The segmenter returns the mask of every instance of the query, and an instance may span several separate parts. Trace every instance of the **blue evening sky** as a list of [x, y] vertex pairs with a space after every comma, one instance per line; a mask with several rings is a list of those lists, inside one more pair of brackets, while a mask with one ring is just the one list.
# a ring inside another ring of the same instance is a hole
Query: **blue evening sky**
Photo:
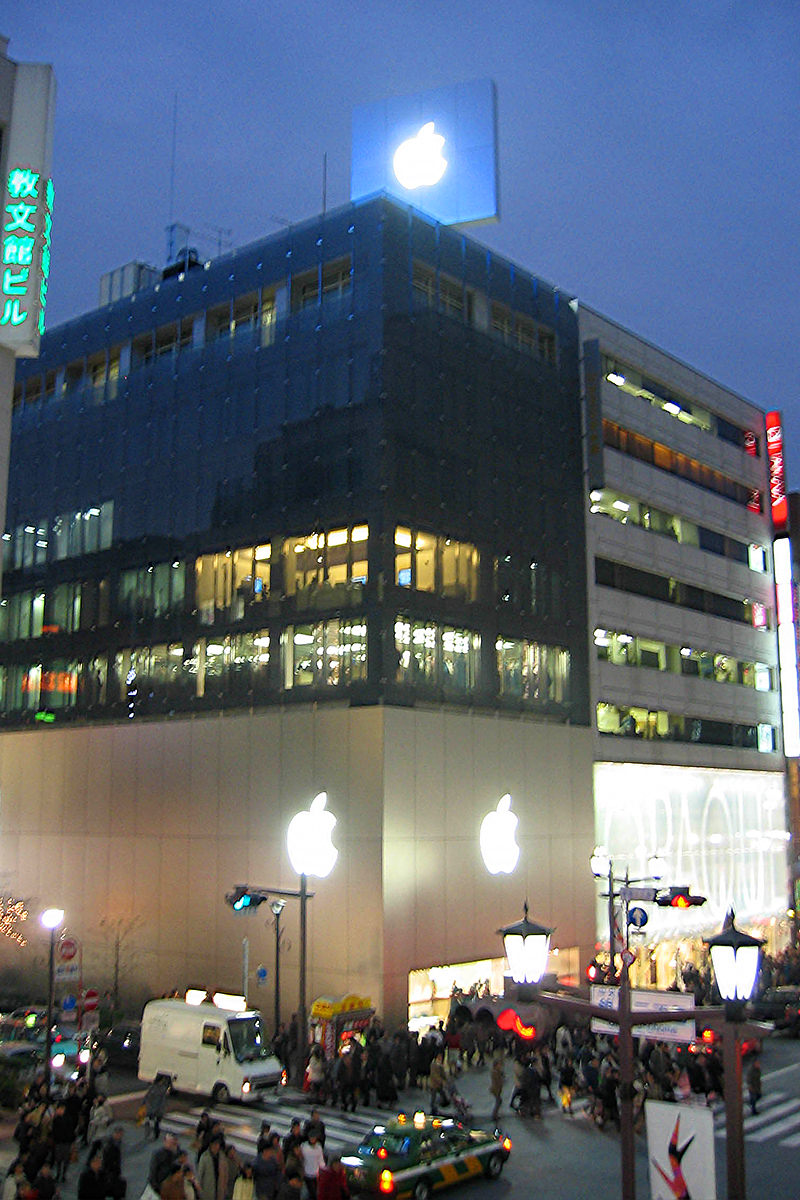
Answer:
[[53, 62], [59, 82], [54, 167], [56, 191], [49, 326], [96, 305], [99, 275], [134, 258], [163, 266], [169, 216], [174, 96], [177, 92], [177, 143], [173, 217], [193, 228], [191, 240], [206, 257], [217, 251], [216, 227], [227, 229], [238, 246], [321, 210], [323, 153], [328, 159], [328, 207], [349, 199], [350, 116], [353, 105], [482, 76], [496, 80], [499, 100], [501, 222], [475, 231], [477, 238], [765, 408], [783, 408], [789, 446], [789, 487], [800, 489], [800, 426], [798, 333], [800, 144], [800, 2], [794, 0], [507, 0], [502, 5], [424, 0], [270, 0], [230, 0], [213, 6], [204, 0], [30, 0], [6, 9], [1, 27], [15, 60]]

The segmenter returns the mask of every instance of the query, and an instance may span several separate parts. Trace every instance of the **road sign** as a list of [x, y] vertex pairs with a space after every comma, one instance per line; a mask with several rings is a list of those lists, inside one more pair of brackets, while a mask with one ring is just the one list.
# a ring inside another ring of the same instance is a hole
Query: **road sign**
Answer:
[[80, 967], [77, 961], [56, 963], [54, 967], [54, 979], [58, 982], [75, 981], [79, 980], [80, 974]]
[[84, 991], [83, 1008], [85, 1013], [93, 1012], [98, 1007], [99, 997], [97, 990], [93, 989], [88, 989]]
[[76, 958], [79, 948], [77, 941], [73, 938], [69, 937], [63, 937], [58, 944], [58, 955], [60, 960], [64, 963], [69, 962]]
[[62, 1010], [65, 1012], [71, 1011], [75, 1009], [77, 1005], [77, 1001], [74, 995], [65, 995], [62, 1001]]
[[[694, 1016], [694, 998], [693, 994], [640, 989], [632, 989], [631, 994], [631, 1010], [635, 1021], [636, 1010], [645, 1011], [665, 1011], [664, 1023], [634, 1026], [632, 1036], [678, 1043], [690, 1043], [696, 1036]], [[592, 1016], [591, 1027], [593, 1032], [618, 1034], [618, 1026], [613, 1020], [613, 1014], [618, 1005], [619, 990], [616, 986], [602, 985], [592, 985], [590, 991], [591, 1003], [609, 1009], [610, 1022]], [[676, 1010], [686, 1011], [686, 1019], [678, 1019]]]
[[634, 962], [636, 958], [636, 952], [629, 948], [625, 948], [622, 953], [622, 960], [625, 966], [630, 967]]
[[258, 986], [263, 986], [266, 984], [268, 976], [268, 972], [267, 968], [260, 964], [256, 969], [256, 980]]
[[648, 923], [648, 914], [645, 909], [638, 907], [632, 907], [628, 913], [628, 923], [637, 928], [641, 928]]

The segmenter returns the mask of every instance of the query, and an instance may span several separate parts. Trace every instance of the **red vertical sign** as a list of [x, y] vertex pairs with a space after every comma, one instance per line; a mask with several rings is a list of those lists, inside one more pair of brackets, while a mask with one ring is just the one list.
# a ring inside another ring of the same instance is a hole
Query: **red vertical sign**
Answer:
[[775, 532], [785, 532], [788, 524], [788, 504], [786, 495], [781, 412], [774, 411], [767, 414], [766, 421], [766, 439], [769, 473], [769, 486], [770, 504], [773, 526]]

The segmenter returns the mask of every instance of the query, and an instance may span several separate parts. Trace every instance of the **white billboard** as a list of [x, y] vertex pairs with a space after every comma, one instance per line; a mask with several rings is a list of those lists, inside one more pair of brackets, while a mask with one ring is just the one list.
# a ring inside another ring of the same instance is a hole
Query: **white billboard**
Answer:
[[[689, 885], [694, 893], [708, 897], [705, 905], [684, 910], [648, 905], [647, 941], [655, 941], [719, 931], [728, 910], [733, 907], [739, 924], [760, 923], [785, 916], [788, 901], [787, 826], [783, 773], [607, 762], [594, 765], [595, 835], [597, 844], [607, 848], [617, 874], [639, 879], [648, 876], [650, 858], [656, 855], [664, 860], [663, 885]], [[609, 921], [602, 901], [598, 906], [598, 930], [606, 929]]]

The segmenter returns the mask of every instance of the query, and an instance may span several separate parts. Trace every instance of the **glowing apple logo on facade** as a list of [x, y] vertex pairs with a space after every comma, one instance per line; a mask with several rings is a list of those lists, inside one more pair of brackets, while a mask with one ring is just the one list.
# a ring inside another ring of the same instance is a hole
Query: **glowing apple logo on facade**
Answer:
[[320, 792], [311, 803], [309, 810], [297, 813], [290, 822], [287, 833], [287, 850], [293, 868], [299, 875], [312, 875], [323, 879], [331, 872], [338, 856], [338, 851], [332, 841], [332, 834], [337, 818], [326, 808], [327, 792]]
[[480, 834], [480, 843], [481, 853], [487, 870], [493, 874], [513, 872], [519, 859], [520, 849], [516, 841], [517, 817], [510, 809], [511, 795], [506, 793], [499, 801], [496, 810], [488, 812], [481, 823]]
[[393, 159], [393, 170], [398, 181], [406, 190], [412, 190], [422, 186], [432, 186], [438, 183], [444, 174], [448, 164], [442, 153], [445, 140], [444, 136], [434, 132], [434, 122], [429, 122], [421, 127], [416, 135], [404, 141], [395, 152]]

